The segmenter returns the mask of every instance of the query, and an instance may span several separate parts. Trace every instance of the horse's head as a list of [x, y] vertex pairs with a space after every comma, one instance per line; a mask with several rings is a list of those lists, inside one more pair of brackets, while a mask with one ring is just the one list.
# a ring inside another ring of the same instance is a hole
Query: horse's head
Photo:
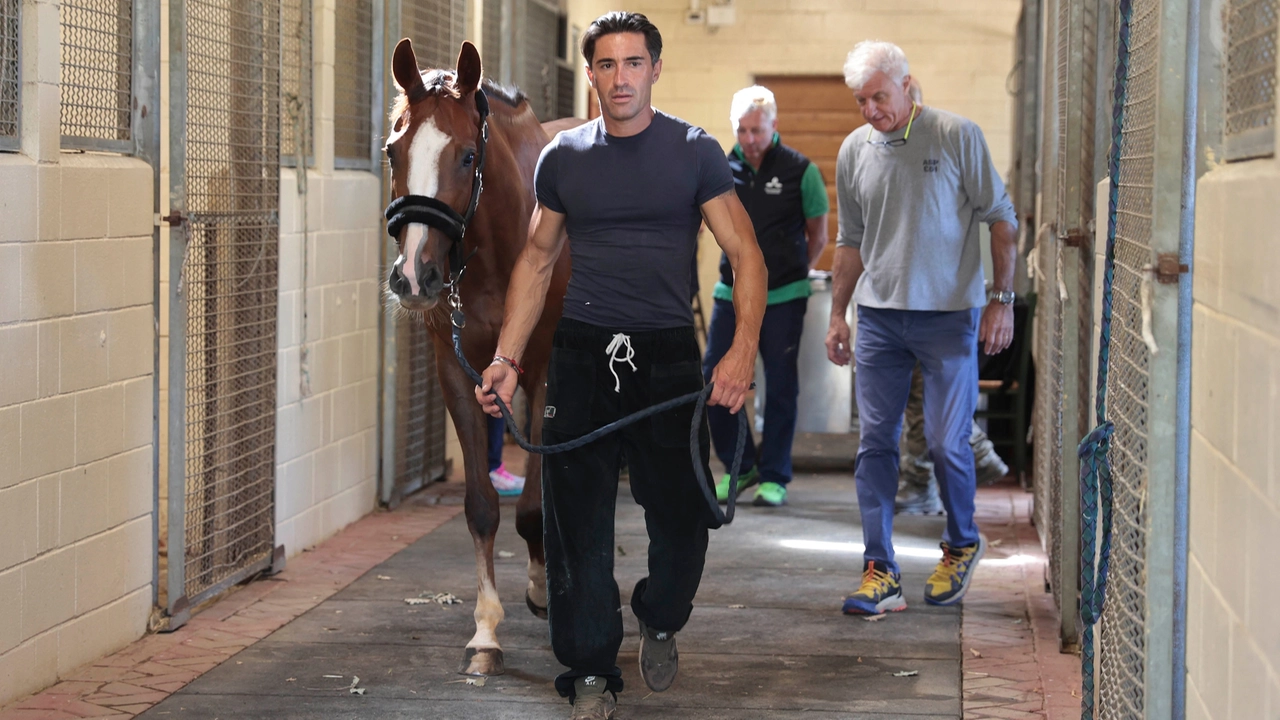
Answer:
[[457, 71], [437, 70], [420, 73], [410, 39], [402, 39], [395, 48], [392, 66], [394, 78], [402, 92], [393, 110], [392, 130], [385, 147], [391, 171], [393, 201], [409, 196], [418, 212], [408, 221], [392, 225], [400, 254], [389, 272], [388, 287], [406, 310], [424, 311], [434, 308], [445, 285], [450, 253], [461, 241], [457, 220], [466, 214], [478, 182], [477, 165], [483, 158], [480, 133], [488, 103], [475, 95], [480, 89], [482, 68], [479, 53], [471, 43], [464, 41], [457, 62]]

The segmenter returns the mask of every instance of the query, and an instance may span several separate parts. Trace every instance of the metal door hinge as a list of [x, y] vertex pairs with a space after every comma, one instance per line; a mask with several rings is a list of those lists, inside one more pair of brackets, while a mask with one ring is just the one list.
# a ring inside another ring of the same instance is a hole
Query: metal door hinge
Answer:
[[175, 211], [168, 215], [159, 217], [159, 221], [168, 223], [172, 227], [177, 227], [183, 224], [186, 219], [180, 212]]

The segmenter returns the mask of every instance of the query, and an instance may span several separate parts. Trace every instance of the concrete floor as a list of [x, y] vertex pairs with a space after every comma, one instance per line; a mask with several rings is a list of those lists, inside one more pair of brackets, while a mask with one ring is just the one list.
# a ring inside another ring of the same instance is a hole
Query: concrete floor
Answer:
[[[679, 636], [682, 672], [667, 693], [649, 693], [636, 669], [637, 629], [626, 595], [646, 569], [643, 516], [623, 483], [618, 503], [616, 572], [622, 592], [627, 633], [619, 660], [628, 688], [619, 698], [618, 718], [959, 718], [961, 714], [960, 610], [927, 607], [922, 600], [923, 582], [937, 558], [942, 518], [900, 517], [896, 533], [910, 610], [872, 622], [839, 614], [841, 597], [855, 587], [861, 559], [852, 478], [847, 474], [798, 475], [787, 507], [771, 511], [743, 505], [734, 524], [713, 533], [706, 571], [691, 621]], [[461, 515], [422, 538], [322, 604], [203, 676], [143, 714], [143, 718], [515, 718], [533, 720], [568, 717], [569, 709], [550, 684], [560, 667], [550, 652], [546, 623], [529, 614], [523, 603], [525, 556], [507, 503], [496, 547], [516, 555], [496, 560], [507, 617], [499, 630], [508, 672], [477, 688], [455, 673], [473, 628], [475, 581], [472, 544]], [[453, 592], [466, 604], [409, 606], [403, 600], [427, 592]], [[428, 502], [460, 503], [460, 484], [448, 483], [428, 489]], [[347, 692], [355, 675], [364, 696]], [[894, 677], [904, 670], [918, 675]]]

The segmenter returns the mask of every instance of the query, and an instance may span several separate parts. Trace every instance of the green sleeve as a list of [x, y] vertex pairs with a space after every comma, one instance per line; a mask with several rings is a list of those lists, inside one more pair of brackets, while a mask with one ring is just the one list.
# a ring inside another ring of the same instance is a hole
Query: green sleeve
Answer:
[[829, 203], [825, 184], [818, 166], [814, 163], [810, 162], [801, 180], [802, 204], [803, 213], [806, 219], [810, 219], [825, 215], [829, 212]]

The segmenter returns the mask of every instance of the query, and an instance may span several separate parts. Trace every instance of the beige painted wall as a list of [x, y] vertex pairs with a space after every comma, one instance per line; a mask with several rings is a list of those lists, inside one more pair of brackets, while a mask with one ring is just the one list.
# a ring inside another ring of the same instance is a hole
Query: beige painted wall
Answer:
[[59, 124], [59, 30], [56, 6], [36, 7], [30, 3], [23, 18], [22, 152], [0, 154], [0, 600], [0, 704], [56, 681], [59, 676], [141, 636], [146, 629], [152, 593], [152, 442], [154, 348], [152, 291], [152, 169], [142, 161], [110, 155], [60, 153]]
[[[705, 128], [728, 150], [735, 141], [728, 114], [731, 96], [759, 74], [842, 74], [843, 63], [852, 46], [865, 38], [896, 42], [907, 54], [912, 74], [921, 81], [926, 103], [970, 118], [982, 127], [997, 168], [1004, 172], [1010, 159], [1012, 98], [1006, 91], [1006, 78], [1012, 67], [1014, 33], [1020, 7], [1018, 0], [735, 0], [736, 24], [719, 28], [684, 23], [688, 0], [640, 0], [622, 5], [608, 0], [567, 0], [571, 24], [584, 30], [593, 19], [608, 11], [621, 8], [645, 13], [663, 33], [663, 75], [654, 89], [654, 106]], [[708, 308], [720, 253], [706, 236], [699, 261], [704, 307]], [[579, 69], [579, 87], [587, 87], [580, 53], [573, 58]], [[585, 116], [585, 103], [578, 112]]]
[[1195, 255], [1188, 644], [1188, 718], [1273, 718], [1280, 715], [1280, 615], [1273, 606], [1280, 589], [1280, 577], [1271, 565], [1280, 537], [1280, 255], [1275, 249], [1280, 240], [1280, 160], [1270, 158], [1219, 166], [1199, 180]]
[[[298, 196], [296, 174], [291, 170], [282, 173], [281, 194], [280, 301], [278, 327], [279, 355], [277, 393], [277, 544], [283, 543], [289, 556], [311, 547], [372, 510], [376, 501], [377, 444], [376, 435], [379, 295], [378, 264], [380, 180], [373, 173], [356, 171], [310, 172], [306, 197]], [[308, 210], [304, 235], [302, 209], [304, 201]], [[304, 238], [307, 269], [303, 274]]]

